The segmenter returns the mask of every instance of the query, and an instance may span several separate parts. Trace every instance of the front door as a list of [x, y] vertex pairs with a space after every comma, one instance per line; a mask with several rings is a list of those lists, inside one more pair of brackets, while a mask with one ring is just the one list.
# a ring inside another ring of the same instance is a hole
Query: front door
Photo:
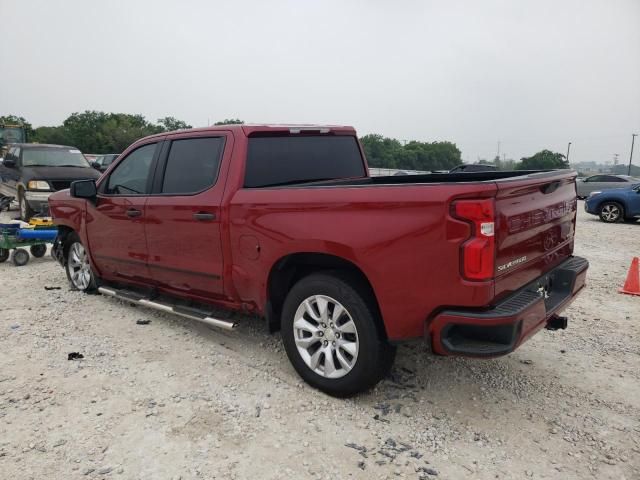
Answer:
[[173, 293], [187, 294], [202, 300], [213, 299], [223, 294], [223, 265], [220, 223], [220, 206], [224, 189], [224, 177], [228, 160], [231, 150], [232, 137], [220, 132], [213, 136], [186, 132], [168, 137], [159, 160], [153, 194], [148, 198], [146, 206], [146, 234], [149, 257], [148, 262], [150, 273], [158, 286]]
[[102, 179], [98, 187], [98, 194], [95, 205], [89, 205], [87, 212], [86, 229], [92, 258], [101, 275], [108, 279], [129, 281], [136, 283], [147, 283], [151, 280], [147, 266], [148, 254], [145, 233], [145, 206], [151, 186], [153, 173], [158, 147], [158, 143], [148, 143], [133, 150], [122, 159], [107, 178]]
[[1, 163], [0, 164], [0, 196], [10, 196], [15, 197], [17, 202], [17, 186], [20, 176], [20, 148], [16, 147], [11, 147], [7, 153], [6, 158], [15, 162], [14, 167], [8, 167]]

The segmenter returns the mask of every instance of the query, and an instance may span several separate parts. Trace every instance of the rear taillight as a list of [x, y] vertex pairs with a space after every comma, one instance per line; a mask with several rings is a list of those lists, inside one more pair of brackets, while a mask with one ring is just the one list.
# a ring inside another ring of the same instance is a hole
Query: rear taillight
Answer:
[[495, 208], [493, 199], [484, 199], [480, 200], [459, 200], [453, 203], [452, 209], [455, 217], [467, 221], [471, 226], [471, 237], [461, 245], [461, 269], [464, 277], [471, 280], [486, 280], [494, 278], [495, 252], [495, 239], [494, 235], [495, 223]]

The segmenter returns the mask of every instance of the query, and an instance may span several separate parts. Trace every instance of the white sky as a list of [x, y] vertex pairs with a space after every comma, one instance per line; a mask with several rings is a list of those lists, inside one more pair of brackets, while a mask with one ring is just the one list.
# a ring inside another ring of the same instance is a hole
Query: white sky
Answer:
[[[449, 140], [459, 144], [466, 162], [495, 156], [498, 141], [507, 157], [519, 158], [547, 147], [563, 153], [571, 140], [571, 161], [610, 161], [619, 152], [621, 163], [628, 163], [631, 133], [640, 133], [640, 0], [418, 1], [339, 0], [309, 1], [87, 0], [0, 0], [0, 114], [21, 114], [36, 126], [60, 124], [70, 113], [89, 109], [142, 114], [152, 121], [169, 114], [197, 126], [234, 116], [249, 122], [287, 123], [291, 122], [353, 124], [360, 134], [377, 133], [402, 139]], [[639, 146], [633, 162], [640, 165]]]

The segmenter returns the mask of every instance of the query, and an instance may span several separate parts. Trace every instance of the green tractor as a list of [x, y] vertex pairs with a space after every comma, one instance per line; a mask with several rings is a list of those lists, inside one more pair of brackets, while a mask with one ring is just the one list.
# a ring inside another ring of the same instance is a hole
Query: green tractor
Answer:
[[15, 143], [26, 143], [26, 129], [21, 125], [10, 125], [0, 124], [0, 157], [4, 157], [5, 152], [6, 154], [7, 145]]

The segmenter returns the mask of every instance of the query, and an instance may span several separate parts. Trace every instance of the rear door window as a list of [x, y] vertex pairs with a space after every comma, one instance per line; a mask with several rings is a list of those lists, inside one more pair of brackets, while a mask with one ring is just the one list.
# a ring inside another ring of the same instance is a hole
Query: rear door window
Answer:
[[304, 135], [300, 136], [261, 136], [249, 138], [244, 186], [249, 188], [273, 186], [316, 181], [360, 177], [365, 176], [365, 167], [355, 136]]
[[175, 140], [171, 142], [162, 184], [162, 193], [176, 195], [197, 193], [212, 187], [216, 183], [224, 146], [224, 137], [207, 137], [203, 138], [191, 138]]

